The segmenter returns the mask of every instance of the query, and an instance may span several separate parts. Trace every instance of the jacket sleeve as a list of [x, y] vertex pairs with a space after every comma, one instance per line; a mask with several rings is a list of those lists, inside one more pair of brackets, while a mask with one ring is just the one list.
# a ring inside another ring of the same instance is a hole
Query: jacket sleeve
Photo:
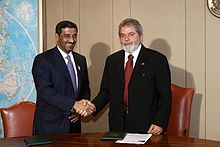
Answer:
[[[63, 92], [64, 93], [59, 92], [56, 88], [55, 90], [56, 84], [60, 83], [57, 81], [61, 81], [59, 75], [61, 74], [55, 74], [57, 75], [52, 77], [52, 71], [54, 67], [50, 67], [53, 65], [46, 60], [44, 56], [40, 55], [37, 55], [35, 59], [33, 64], [32, 71], [33, 76], [35, 85], [37, 92], [37, 99], [41, 99], [36, 101], [40, 101], [45, 103], [43, 104], [48, 104], [61, 111], [63, 111], [63, 113], [69, 114], [72, 108], [74, 103], [75, 103], [75, 99], [69, 96]], [[64, 84], [66, 84], [63, 80], [58, 86], [59, 86], [65, 87], [60, 84], [66, 85]], [[45, 109], [44, 106], [46, 105], [37, 105], [42, 108], [39, 109]], [[69, 91], [71, 90], [66, 90]]]
[[98, 94], [93, 100], [92, 103], [94, 104], [96, 108], [96, 112], [93, 114], [96, 115], [106, 106], [109, 101], [109, 79], [108, 81], [109, 73], [110, 73], [109, 70], [109, 59], [107, 58], [105, 65], [102, 79], [99, 93]]
[[158, 58], [157, 62], [155, 82], [156, 80], [156, 90], [158, 95], [159, 101], [158, 111], [157, 112], [155, 118], [154, 116], [153, 124], [155, 124], [163, 128], [167, 128], [168, 123], [171, 110], [172, 99], [171, 86], [171, 78], [169, 66], [168, 62], [165, 56], [162, 55], [161, 58]]

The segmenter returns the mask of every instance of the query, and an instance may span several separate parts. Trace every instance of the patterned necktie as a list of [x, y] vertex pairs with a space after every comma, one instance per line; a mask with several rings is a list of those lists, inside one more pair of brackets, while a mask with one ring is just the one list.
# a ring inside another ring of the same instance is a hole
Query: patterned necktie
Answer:
[[74, 96], [76, 99], [78, 94], [76, 82], [76, 77], [74, 69], [73, 64], [71, 60], [69, 55], [67, 55], [66, 58], [68, 60], [67, 65], [71, 79], [73, 87], [74, 92]]
[[128, 86], [130, 79], [133, 69], [133, 58], [134, 58], [131, 53], [128, 57], [128, 60], [126, 64], [125, 71], [125, 80], [124, 95], [124, 103], [127, 109], [128, 105]]

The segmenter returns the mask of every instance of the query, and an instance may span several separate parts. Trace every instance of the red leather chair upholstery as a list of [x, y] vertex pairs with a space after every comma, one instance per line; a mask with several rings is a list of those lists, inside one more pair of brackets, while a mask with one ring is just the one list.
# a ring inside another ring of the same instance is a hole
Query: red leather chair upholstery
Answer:
[[176, 85], [172, 84], [171, 86], [172, 94], [172, 108], [170, 117], [167, 130], [164, 132], [169, 135], [180, 136], [189, 136], [190, 122], [191, 107], [194, 90], [193, 88], [186, 88], [180, 87]]
[[26, 102], [21, 102], [14, 105], [10, 107], [6, 108], [1, 108], [0, 110], [3, 123], [4, 132], [4, 136], [5, 138], [14, 137], [27, 136], [31, 136], [32, 134], [33, 125], [33, 121], [35, 110], [35, 104], [31, 102], [25, 101]]

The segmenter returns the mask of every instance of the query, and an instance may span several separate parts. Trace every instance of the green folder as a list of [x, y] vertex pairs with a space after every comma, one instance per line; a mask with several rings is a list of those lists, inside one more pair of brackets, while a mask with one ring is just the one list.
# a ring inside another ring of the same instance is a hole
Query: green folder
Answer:
[[52, 143], [52, 141], [46, 136], [31, 136], [29, 137], [25, 137], [24, 140], [25, 144], [29, 146], [39, 145]]
[[106, 134], [105, 132], [101, 138], [101, 140], [108, 140], [106, 141], [110, 140], [108, 141], [112, 140], [116, 140], [114, 141], [119, 140], [121, 140], [125, 137], [126, 133], [124, 132], [106, 132]]

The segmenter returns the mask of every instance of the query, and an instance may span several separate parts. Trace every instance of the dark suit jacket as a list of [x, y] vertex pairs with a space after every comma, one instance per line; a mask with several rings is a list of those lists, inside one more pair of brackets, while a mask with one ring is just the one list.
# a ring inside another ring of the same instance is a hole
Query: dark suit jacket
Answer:
[[169, 66], [167, 60], [165, 56], [153, 50], [147, 49], [142, 44], [142, 47], [139, 54], [134, 68], [132, 73], [129, 85], [129, 100], [128, 112], [127, 116], [124, 112], [123, 98], [124, 86], [124, 51], [122, 50], [115, 53], [109, 56], [106, 60], [102, 81], [101, 85], [100, 90], [97, 96], [93, 101], [96, 107], [96, 111], [95, 116], [109, 101], [109, 127], [110, 131], [142, 132], [146, 133], [152, 123], [163, 128], [167, 127], [169, 117], [171, 109], [171, 80]]
[[36, 56], [33, 65], [32, 72], [37, 92], [36, 110], [35, 114], [34, 123], [34, 130], [35, 134], [60, 134], [69, 133], [71, 127], [76, 133], [81, 131], [80, 121], [75, 122], [77, 123], [72, 123], [67, 119], [70, 114], [72, 108], [76, 101], [80, 100], [80, 98], [89, 99], [90, 97], [90, 91], [86, 59], [85, 57], [77, 53], [73, 52], [74, 59], [77, 67], [79, 96], [77, 99], [73, 97], [74, 94], [72, 88], [72, 83], [65, 61], [56, 46], [55, 48], [49, 50]]

